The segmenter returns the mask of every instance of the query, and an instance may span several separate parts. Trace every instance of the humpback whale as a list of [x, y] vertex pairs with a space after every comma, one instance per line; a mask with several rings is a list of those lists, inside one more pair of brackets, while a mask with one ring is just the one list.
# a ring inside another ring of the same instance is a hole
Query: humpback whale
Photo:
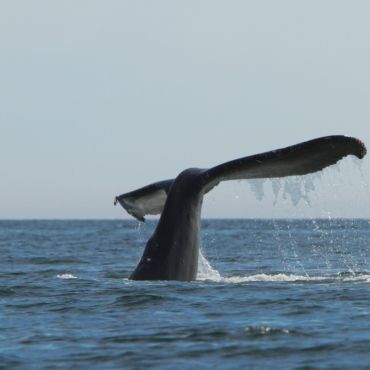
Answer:
[[157, 227], [147, 243], [142, 257], [129, 279], [136, 280], [173, 280], [188, 281], [195, 280], [197, 276], [199, 248], [200, 242], [200, 219], [203, 196], [222, 181], [246, 179], [267, 178], [275, 178], [304, 175], [322, 170], [326, 167], [334, 164], [347, 155], [353, 155], [361, 159], [366, 155], [366, 147], [360, 140], [350, 137], [336, 135], [319, 138], [284, 148], [233, 160], [208, 169], [191, 168], [183, 171], [174, 179], [157, 182], [136, 190], [117, 196], [114, 203], [118, 203], [131, 215], [141, 221], [145, 221], [144, 216], [161, 214]]

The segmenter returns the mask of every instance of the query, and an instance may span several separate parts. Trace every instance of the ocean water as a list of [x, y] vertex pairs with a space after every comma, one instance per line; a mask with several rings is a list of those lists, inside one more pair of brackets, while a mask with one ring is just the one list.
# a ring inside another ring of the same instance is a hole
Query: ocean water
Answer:
[[134, 221], [0, 221], [0, 369], [370, 369], [370, 220], [204, 220], [202, 227], [202, 255], [198, 280], [193, 282], [134, 282], [127, 279], [141, 256], [146, 241], [155, 226], [155, 220], [140, 225]]

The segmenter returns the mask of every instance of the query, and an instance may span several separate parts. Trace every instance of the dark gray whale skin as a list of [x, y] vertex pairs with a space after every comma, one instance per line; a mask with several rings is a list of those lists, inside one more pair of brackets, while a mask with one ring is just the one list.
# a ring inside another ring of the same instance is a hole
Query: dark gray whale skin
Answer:
[[147, 243], [144, 253], [137, 267], [131, 275], [129, 279], [140, 280], [194, 280], [197, 274], [200, 239], [200, 219], [203, 195], [199, 176], [203, 170], [193, 169], [189, 169], [182, 172], [175, 180], [170, 191], [157, 227], [154, 233]]
[[195, 280], [197, 276], [200, 236], [200, 227], [201, 211], [204, 194], [208, 192], [220, 182], [229, 180], [259, 178], [273, 178], [302, 175], [315, 172], [335, 163], [347, 155], [354, 155], [359, 158], [363, 158], [366, 154], [366, 147], [361, 141], [355, 138], [337, 135], [320, 138], [285, 148], [234, 160], [209, 169], [188, 169], [180, 173], [176, 179], [158, 182], [132, 192], [123, 194], [115, 198], [115, 205], [118, 201], [129, 213], [143, 222], [145, 214], [161, 214], [158, 224], [152, 236], [148, 241], [142, 257], [138, 265], [129, 278], [136, 280], [173, 280], [188, 281]]

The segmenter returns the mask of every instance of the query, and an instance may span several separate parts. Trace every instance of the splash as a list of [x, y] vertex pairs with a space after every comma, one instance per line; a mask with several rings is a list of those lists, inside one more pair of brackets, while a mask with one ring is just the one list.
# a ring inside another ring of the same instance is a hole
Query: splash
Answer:
[[294, 206], [298, 205], [300, 201], [303, 201], [310, 206], [311, 205], [310, 198], [311, 193], [316, 190], [315, 183], [322, 178], [322, 172], [302, 176], [292, 176], [284, 178], [256, 179], [248, 180], [249, 185], [254, 196], [257, 200], [262, 201], [265, 196], [265, 184], [270, 184], [274, 198], [273, 204], [276, 205], [280, 196], [284, 200], [290, 200]]
[[213, 269], [208, 260], [203, 255], [201, 249], [199, 252], [198, 267], [197, 281], [198, 280], [204, 280], [221, 281], [222, 279], [221, 275], [220, 274], [217, 270]]
[[257, 200], [262, 201], [265, 195], [264, 190], [264, 184], [266, 180], [267, 179], [250, 179], [252, 180], [248, 180], [251, 190]]
[[358, 273], [354, 274], [348, 273], [340, 273], [332, 275], [326, 275], [312, 276], [280, 273], [274, 274], [267, 274], [263, 273], [246, 276], [238, 276], [222, 277], [216, 270], [217, 274], [203, 276], [203, 279], [198, 278], [198, 280], [207, 280], [207, 281], [229, 283], [259, 282], [274, 282], [278, 283], [293, 282], [309, 282], [322, 283], [355, 282], [370, 283], [370, 273]]
[[[352, 214], [357, 215], [354, 217], [367, 217], [367, 213], [363, 211], [359, 214], [357, 209], [351, 203], [348, 208], [341, 198], [358, 203], [360, 210], [364, 206], [363, 201], [367, 199], [370, 192], [370, 187], [363, 171], [364, 162], [356, 157], [350, 156], [329, 167], [317, 172], [301, 176], [292, 176], [281, 178], [271, 178], [264, 181], [256, 180], [247, 180], [255, 199], [260, 201], [272, 198], [273, 204], [286, 207], [290, 204], [295, 207], [306, 204], [309, 208], [316, 207], [311, 211], [315, 213], [320, 212], [323, 213], [315, 217], [324, 217], [331, 212], [325, 211], [322, 207], [327, 204], [334, 206], [333, 212], [335, 217], [353, 217]], [[354, 187], [358, 190], [353, 192]]]
[[217, 274], [208, 275], [208, 276], [205, 275], [201, 278], [196, 279], [199, 280], [205, 280], [218, 283], [220, 282], [233, 284], [253, 282], [290, 283], [294, 282], [299, 283], [309, 282], [325, 284], [344, 282], [343, 283], [349, 282], [360, 283], [370, 283], [370, 273], [355, 273], [353, 274], [345, 272], [332, 275], [323, 275], [311, 276], [305, 275], [285, 274], [281, 273], [277, 274], [257, 274], [245, 276], [235, 276], [223, 277], [216, 271]]
[[288, 282], [309, 281], [313, 281], [322, 280], [322, 277], [314, 277], [316, 276], [311, 277], [304, 275], [286, 274], [282, 273], [274, 274], [268, 274], [263, 273], [247, 276], [236, 276], [224, 278], [224, 282], [232, 282], [236, 283], [241, 282]]

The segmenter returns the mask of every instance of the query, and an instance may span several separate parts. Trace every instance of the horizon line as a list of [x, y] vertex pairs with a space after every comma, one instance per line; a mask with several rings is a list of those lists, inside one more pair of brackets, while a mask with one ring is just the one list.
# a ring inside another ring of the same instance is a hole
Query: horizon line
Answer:
[[[210, 217], [202, 218], [201, 221], [208, 220], [334, 220], [366, 220], [370, 221], [370, 217], [338, 217], [334, 216], [322, 217], [297, 217], [291, 216], [293, 217]], [[5, 221], [130, 221], [140, 223], [144, 223], [147, 221], [159, 221], [159, 217], [157, 218], [148, 218], [143, 222], [140, 221], [133, 218], [97, 218], [80, 217], [76, 218], [0, 218], [0, 222]]]

